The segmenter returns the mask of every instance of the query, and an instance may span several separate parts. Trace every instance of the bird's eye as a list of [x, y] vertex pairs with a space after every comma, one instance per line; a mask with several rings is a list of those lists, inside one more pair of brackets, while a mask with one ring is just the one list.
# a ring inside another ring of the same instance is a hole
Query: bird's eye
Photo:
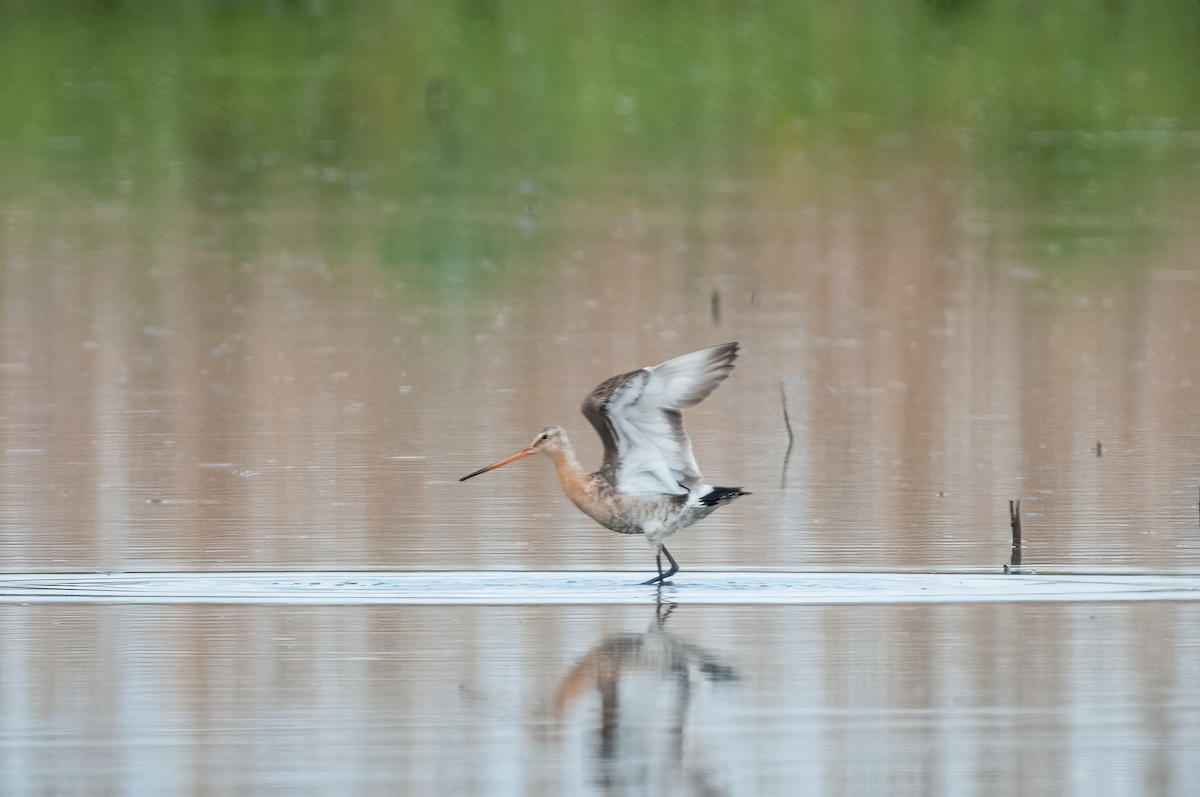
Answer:
[[546, 434], [542, 434], [540, 439], [544, 440], [548, 439], [548, 435]]

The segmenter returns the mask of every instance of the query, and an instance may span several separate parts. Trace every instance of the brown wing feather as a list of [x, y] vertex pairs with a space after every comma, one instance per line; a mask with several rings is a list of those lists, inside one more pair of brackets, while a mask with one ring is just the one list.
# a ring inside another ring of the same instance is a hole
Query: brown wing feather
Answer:
[[596, 387], [585, 399], [580, 409], [595, 429], [602, 441], [604, 449], [603, 461], [599, 471], [610, 484], [615, 484], [615, 470], [618, 453], [614, 431], [608, 417], [606, 407], [613, 394], [631, 377], [646, 369], [640, 369], [609, 378]]
[[[657, 461], [644, 462], [645, 456], [636, 456], [634, 465], [622, 460], [613, 413], [619, 422], [633, 425], [628, 431], [638, 438], [649, 435], [649, 448], [657, 451], [678, 482], [678, 487], [689, 491], [702, 485], [702, 478], [693, 456], [689, 439], [683, 427], [681, 410], [699, 404], [728, 376], [738, 355], [738, 344], [734, 342], [684, 355], [649, 368], [643, 368], [615, 376], [601, 383], [585, 398], [581, 409], [602, 440], [605, 455], [598, 472], [614, 489], [618, 489], [618, 467], [633, 467], [635, 475], [646, 471], [662, 492], [675, 495], [679, 488], [665, 480]], [[647, 385], [652, 386], [651, 407], [638, 407]], [[664, 447], [654, 443], [654, 434], [662, 435], [672, 443]], [[630, 474], [625, 473], [620, 480], [625, 481]]]

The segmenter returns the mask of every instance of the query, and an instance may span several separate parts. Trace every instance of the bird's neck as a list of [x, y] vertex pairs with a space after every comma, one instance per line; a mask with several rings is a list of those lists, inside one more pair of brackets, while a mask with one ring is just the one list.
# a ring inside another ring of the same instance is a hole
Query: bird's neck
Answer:
[[553, 461], [564, 493], [578, 508], [601, 524], [611, 528], [612, 516], [612, 506], [601, 497], [599, 490], [599, 483], [593, 476], [588, 474], [578, 462], [570, 445], [564, 440], [560, 449], [550, 453]]
[[563, 441], [561, 448], [550, 453], [553, 462], [564, 491], [573, 499], [577, 492], [583, 489], [587, 481], [587, 474], [576, 458], [573, 449], [568, 442]]

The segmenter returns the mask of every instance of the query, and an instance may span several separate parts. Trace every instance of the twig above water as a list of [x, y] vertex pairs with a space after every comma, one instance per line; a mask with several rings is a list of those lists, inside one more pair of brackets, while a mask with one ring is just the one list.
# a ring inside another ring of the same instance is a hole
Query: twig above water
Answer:
[[794, 434], [790, 422], [787, 406], [786, 393], [784, 384], [781, 380], [780, 388], [783, 417], [789, 440], [789, 444], [786, 451], [781, 476], [781, 489], [784, 485], [786, 480], [786, 474], [788, 465], [794, 444]]
[[1012, 532], [1012, 546], [1010, 566], [1014, 568], [1021, 566], [1022, 548], [1022, 541], [1020, 511], [1020, 505], [1021, 501], [1019, 499], [1015, 501], [1010, 500], [1010, 521]]
[[786, 400], [786, 394], [783, 382], [781, 382], [780, 386], [782, 410], [784, 421], [789, 440], [789, 454], [794, 441], [794, 436], [789, 417]]

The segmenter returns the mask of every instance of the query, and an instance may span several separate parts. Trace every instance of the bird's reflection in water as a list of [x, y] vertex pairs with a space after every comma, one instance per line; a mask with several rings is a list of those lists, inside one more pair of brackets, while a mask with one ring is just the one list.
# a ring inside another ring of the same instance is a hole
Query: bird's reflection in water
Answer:
[[563, 719], [574, 701], [595, 688], [601, 697], [598, 736], [595, 746], [596, 784], [606, 794], [677, 794], [722, 795], [727, 791], [716, 784], [712, 762], [688, 740], [689, 712], [698, 687], [707, 682], [736, 682], [736, 672], [713, 654], [667, 631], [665, 626], [676, 605], [662, 602], [661, 591], [654, 618], [646, 632], [613, 634], [602, 639], [570, 671], [559, 686], [555, 700], [555, 712]]

